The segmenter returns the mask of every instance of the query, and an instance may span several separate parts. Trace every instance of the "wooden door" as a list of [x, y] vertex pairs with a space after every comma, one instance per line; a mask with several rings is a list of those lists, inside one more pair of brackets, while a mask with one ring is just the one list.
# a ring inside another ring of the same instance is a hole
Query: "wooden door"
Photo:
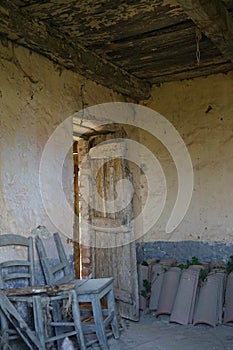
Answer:
[[132, 178], [127, 160], [127, 154], [126, 143], [123, 139], [124, 134], [121, 130], [114, 133], [92, 137], [89, 143], [89, 158], [91, 186], [90, 194], [92, 198], [91, 203], [90, 219], [92, 224], [94, 241], [93, 268], [94, 277], [98, 278], [103, 277], [114, 277], [114, 289], [119, 311], [122, 317], [136, 321], [139, 319], [138, 284], [136, 256], [136, 246], [134, 238], [132, 194], [128, 183], [132, 184]]

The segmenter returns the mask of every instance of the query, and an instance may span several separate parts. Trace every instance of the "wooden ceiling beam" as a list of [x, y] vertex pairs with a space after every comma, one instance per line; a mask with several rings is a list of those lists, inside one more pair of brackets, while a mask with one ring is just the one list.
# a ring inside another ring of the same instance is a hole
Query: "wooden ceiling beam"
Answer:
[[64, 67], [80, 74], [94, 81], [125, 95], [137, 100], [147, 99], [150, 95], [150, 85], [149, 83], [130, 74], [126, 71], [89, 50], [84, 47], [77, 42], [72, 42], [69, 36], [61, 34], [56, 28], [31, 18], [11, 2], [11, 0], [1, 0], [0, 5], [0, 34], [17, 43], [33, 50], [47, 57], [53, 61]]
[[228, 11], [224, 5], [220, 0], [176, 0], [185, 12], [193, 21], [200, 30], [200, 31], [206, 35], [227, 59], [233, 62], [233, 20], [230, 15]]

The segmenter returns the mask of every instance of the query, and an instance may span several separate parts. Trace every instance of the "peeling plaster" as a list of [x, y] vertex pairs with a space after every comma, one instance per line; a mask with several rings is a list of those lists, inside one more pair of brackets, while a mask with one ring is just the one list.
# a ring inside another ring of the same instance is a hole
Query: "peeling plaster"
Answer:
[[[0, 210], [0, 233], [16, 233], [28, 236], [32, 230], [39, 226], [45, 226], [51, 233], [58, 230], [51, 221], [43, 206], [39, 186], [39, 168], [42, 152], [47, 141], [57, 126], [66, 118], [83, 108], [83, 96], [80, 96], [81, 86], [85, 80], [85, 91], [83, 91], [86, 105], [94, 104], [116, 100], [125, 100], [120, 95], [67, 70], [63, 70], [62, 74], [52, 62], [43, 57], [24, 48], [4, 42], [4, 46], [0, 41], [1, 58], [0, 63], [1, 86], [0, 111]], [[73, 202], [73, 163], [72, 150], [69, 151], [63, 171], [63, 182], [68, 201]], [[73, 237], [73, 217], [60, 217], [58, 219], [68, 237]], [[52, 206], [63, 205], [54, 201], [56, 191], [51, 180], [50, 193]], [[59, 151], [54, 149], [54, 163], [59, 159]], [[69, 132], [72, 140], [72, 123]]]
[[[151, 138], [141, 133], [140, 139], [148, 145], [159, 158], [165, 172], [168, 186], [168, 195], [165, 210], [157, 224], [148, 235], [144, 237], [144, 241], [182, 241], [217, 242], [233, 243], [233, 197], [232, 193], [233, 183], [232, 177], [233, 167], [233, 121], [232, 117], [233, 109], [233, 71], [226, 74], [213, 75], [208, 77], [163, 84], [159, 87], [153, 87], [151, 99], [144, 104], [157, 111], [167, 118], [176, 128], [185, 142], [193, 162], [194, 176], [194, 188], [192, 200], [188, 212], [179, 226], [170, 237], [164, 233], [164, 228], [175, 198], [177, 189], [177, 175], [172, 160], [166, 152], [163, 146]], [[207, 107], [211, 105], [212, 109], [206, 114]]]

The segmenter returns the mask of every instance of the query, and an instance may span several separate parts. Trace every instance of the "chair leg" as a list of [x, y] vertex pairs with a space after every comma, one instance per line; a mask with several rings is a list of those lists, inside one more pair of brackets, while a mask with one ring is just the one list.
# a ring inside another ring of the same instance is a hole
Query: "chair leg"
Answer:
[[9, 344], [8, 327], [9, 323], [4, 314], [2, 312], [0, 317], [1, 333], [1, 337], [0, 342], [1, 346], [0, 348], [3, 350], [8, 350], [9, 348]]
[[41, 346], [41, 344], [39, 340], [28, 326], [21, 315], [18, 313], [16, 309], [1, 289], [0, 291], [0, 304], [1, 310], [7, 318], [8, 320], [13, 326], [17, 331], [22, 339], [28, 346], [30, 350], [43, 350]]
[[[56, 300], [52, 300], [51, 302], [52, 310], [52, 316], [54, 321], [57, 322], [62, 322], [61, 310], [60, 309], [57, 301]], [[62, 348], [62, 344], [63, 340], [61, 339], [59, 339], [56, 341], [57, 345], [57, 350], [61, 350]], [[54, 327], [54, 331], [57, 337], [58, 336], [62, 333], [60, 327]]]
[[77, 332], [77, 338], [80, 348], [80, 350], [86, 350], [86, 347], [85, 340], [81, 323], [81, 319], [79, 305], [77, 301], [76, 294], [75, 290], [72, 294], [73, 298], [72, 299], [72, 304], [73, 318], [75, 329]]
[[96, 297], [95, 295], [92, 301], [92, 308], [93, 312], [96, 331], [97, 336], [101, 349], [105, 350], [109, 350], [109, 346], [108, 346], [105, 328], [104, 324], [103, 317], [99, 296], [97, 295]]
[[119, 327], [117, 318], [117, 314], [116, 309], [114, 296], [113, 289], [108, 293], [107, 299], [108, 297], [108, 312], [110, 315], [112, 311], [113, 313], [113, 319], [111, 323], [112, 331], [115, 339], [118, 339], [120, 335], [119, 334]]
[[41, 343], [42, 349], [46, 349], [45, 344], [45, 336], [44, 332], [45, 332], [44, 322], [42, 305], [40, 296], [34, 296], [33, 299], [33, 307], [34, 319], [36, 336], [37, 336]]

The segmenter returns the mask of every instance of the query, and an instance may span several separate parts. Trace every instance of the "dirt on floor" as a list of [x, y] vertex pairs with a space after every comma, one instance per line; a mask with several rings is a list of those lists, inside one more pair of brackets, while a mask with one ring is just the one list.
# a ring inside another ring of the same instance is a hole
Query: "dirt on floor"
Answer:
[[[194, 326], [192, 325], [184, 326], [177, 324], [169, 323], [169, 318], [163, 316], [158, 319], [152, 314], [142, 314], [139, 322], [124, 321], [124, 329], [122, 329], [120, 339], [117, 340], [109, 338], [110, 350], [174, 350], [233, 350], [233, 325], [220, 325], [216, 327], [201, 325]], [[100, 349], [97, 344], [91, 347], [94, 350]]]

